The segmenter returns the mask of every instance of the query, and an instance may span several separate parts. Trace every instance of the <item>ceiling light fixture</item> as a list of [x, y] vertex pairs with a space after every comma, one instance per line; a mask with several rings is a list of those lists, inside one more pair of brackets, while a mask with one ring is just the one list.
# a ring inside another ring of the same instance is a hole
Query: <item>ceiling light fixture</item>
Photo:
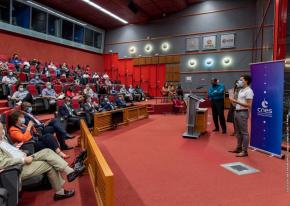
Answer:
[[125, 24], [128, 24], [128, 21], [125, 20], [116, 15], [102, 7], [95, 3], [89, 0], [81, 0], [84, 2], [97, 9], [116, 19]]
[[83, 26], [85, 26], [88, 24], [82, 23], [73, 19], [67, 17], [56, 12], [49, 9], [48, 8], [38, 4], [31, 1], [25, 1], [28, 3], [35, 6], [45, 10], [50, 13], [62, 18], [72, 22], [75, 23], [79, 24]]
[[194, 68], [197, 64], [197, 61], [194, 59], [189, 59], [188, 64], [188, 65], [190, 68]]

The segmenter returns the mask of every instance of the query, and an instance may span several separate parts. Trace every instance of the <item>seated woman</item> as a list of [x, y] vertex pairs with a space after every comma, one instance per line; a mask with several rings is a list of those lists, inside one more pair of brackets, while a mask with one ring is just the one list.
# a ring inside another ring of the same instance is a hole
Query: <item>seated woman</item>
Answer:
[[45, 148], [48, 148], [54, 151], [60, 156], [63, 158], [68, 158], [69, 156], [65, 154], [61, 151], [58, 143], [56, 139], [50, 133], [42, 135], [38, 134], [37, 133], [36, 129], [34, 128], [34, 124], [31, 120], [26, 127], [25, 123], [25, 119], [24, 114], [20, 111], [16, 111], [12, 113], [11, 113], [9, 117], [9, 126], [10, 124], [9, 133], [11, 138], [13, 142], [17, 144], [21, 144], [28, 141], [32, 139], [36, 141], [36, 150], [39, 151]]

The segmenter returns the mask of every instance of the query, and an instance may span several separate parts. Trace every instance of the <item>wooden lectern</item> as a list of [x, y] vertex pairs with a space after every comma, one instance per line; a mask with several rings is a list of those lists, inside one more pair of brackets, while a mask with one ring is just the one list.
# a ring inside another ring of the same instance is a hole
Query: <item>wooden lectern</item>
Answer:
[[204, 101], [205, 100], [195, 95], [192, 95], [192, 94], [188, 96], [187, 114], [187, 129], [185, 133], [183, 135], [184, 138], [192, 138], [196, 139], [199, 138], [201, 133], [195, 130], [195, 129], [197, 110], [199, 106], [199, 103]]

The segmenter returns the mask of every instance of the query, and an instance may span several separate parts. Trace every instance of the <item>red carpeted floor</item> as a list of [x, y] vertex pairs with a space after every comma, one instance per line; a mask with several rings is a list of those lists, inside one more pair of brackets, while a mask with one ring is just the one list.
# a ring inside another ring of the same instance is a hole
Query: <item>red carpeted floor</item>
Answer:
[[[67, 199], [55, 202], [53, 199], [54, 190], [47, 190], [31, 192], [26, 191], [22, 192], [20, 200], [20, 206], [93, 206], [97, 205], [91, 182], [88, 174], [84, 174], [84, 175], [78, 178], [74, 181], [70, 183], [66, 182], [64, 187], [67, 189], [75, 189], [75, 196]], [[80, 148], [76, 147], [75, 148], [64, 152], [70, 155], [70, 159], [66, 159], [70, 165], [72, 163], [76, 155], [80, 153]], [[77, 137], [71, 140], [65, 140], [69, 146], [77, 146]], [[50, 115], [43, 115], [41, 119], [46, 119]], [[80, 134], [77, 131], [76, 135]]]
[[[290, 195], [285, 192], [285, 161], [254, 151], [249, 151], [249, 158], [237, 158], [227, 151], [234, 148], [236, 142], [235, 137], [218, 133], [208, 133], [197, 140], [180, 138], [185, 129], [185, 115], [153, 115], [148, 119], [133, 123], [128, 126], [121, 127], [114, 131], [107, 132], [95, 138], [108, 161], [115, 175], [115, 201], [117, 206], [235, 206], [290, 206]], [[238, 176], [222, 168], [220, 164], [229, 163], [239, 161], [260, 170], [260, 173], [242, 176]], [[232, 133], [232, 128], [229, 124], [228, 134]], [[214, 127], [209, 123], [208, 132]]]

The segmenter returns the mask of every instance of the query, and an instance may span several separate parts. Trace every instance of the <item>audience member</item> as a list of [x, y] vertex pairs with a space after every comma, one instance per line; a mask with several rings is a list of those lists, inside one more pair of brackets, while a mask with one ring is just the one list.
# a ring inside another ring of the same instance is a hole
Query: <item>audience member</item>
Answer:
[[10, 124], [9, 132], [10, 136], [14, 143], [19, 144], [21, 144], [33, 139], [36, 143], [36, 150], [39, 151], [45, 148], [48, 148], [54, 151], [60, 156], [63, 158], [68, 158], [69, 156], [63, 153], [60, 149], [57, 141], [53, 136], [52, 134], [48, 133], [42, 135], [35, 129], [33, 121], [29, 121], [28, 125], [26, 127], [25, 122], [25, 120], [24, 115], [22, 111], [13, 111], [9, 116], [9, 126]]
[[111, 103], [107, 97], [105, 97], [101, 104], [102, 111], [110, 111], [115, 109], [114, 105]]
[[54, 118], [49, 120], [44, 123], [41, 123], [39, 119], [32, 114], [32, 105], [28, 102], [23, 102], [22, 107], [21, 106], [25, 119], [25, 125], [28, 125], [29, 121], [31, 121], [34, 123], [34, 127], [43, 134], [56, 134], [61, 150], [66, 150], [71, 149], [65, 142], [66, 139], [71, 139], [75, 136], [73, 136], [67, 133], [63, 124], [62, 124], [58, 118]]
[[85, 113], [85, 119], [88, 126], [91, 127], [93, 126], [94, 120], [93, 115], [100, 110], [100, 108], [98, 104], [94, 101], [92, 101], [92, 98], [88, 96], [86, 100], [86, 104], [85, 102], [82, 107]]
[[44, 103], [46, 111], [47, 110], [54, 111], [56, 106], [56, 100], [58, 96], [55, 91], [52, 87], [51, 83], [49, 82], [46, 83], [46, 89], [45, 87], [42, 91], [42, 96], [44, 99]]
[[7, 167], [19, 164], [23, 166], [21, 172], [21, 180], [23, 180], [46, 173], [48, 177], [50, 183], [55, 192], [54, 195], [54, 201], [60, 200], [74, 196], [75, 193], [74, 190], [65, 190], [63, 187], [65, 181], [62, 177], [61, 173], [65, 173], [67, 175], [67, 179], [70, 183], [77, 178], [85, 169], [85, 165], [74, 169], [68, 166], [68, 163], [58, 156], [52, 150], [48, 149], [44, 149], [29, 156], [28, 156], [23, 152], [16, 147], [11, 145], [7, 142], [2, 123], [0, 123], [0, 168], [4, 169]]
[[4, 76], [2, 79], [2, 83], [3, 95], [6, 96], [10, 94], [11, 94], [11, 86], [17, 83], [18, 81], [18, 80], [14, 75], [12, 71], [10, 71], [9, 70], [8, 75]]
[[59, 114], [62, 119], [64, 119], [65, 128], [67, 128], [67, 124], [71, 124], [73, 125], [72, 127], [76, 129], [79, 129], [80, 127], [80, 118], [75, 111], [71, 106], [71, 98], [67, 97], [66, 97], [64, 102], [60, 108], [59, 109]]
[[12, 101], [9, 101], [9, 106], [11, 107], [15, 106], [15, 104], [19, 105], [23, 104], [21, 103], [25, 101], [27, 102], [31, 102], [31, 104], [33, 99], [31, 94], [26, 90], [22, 84], [21, 84], [19, 85], [18, 86], [18, 90], [14, 92], [14, 93], [10, 99]]

